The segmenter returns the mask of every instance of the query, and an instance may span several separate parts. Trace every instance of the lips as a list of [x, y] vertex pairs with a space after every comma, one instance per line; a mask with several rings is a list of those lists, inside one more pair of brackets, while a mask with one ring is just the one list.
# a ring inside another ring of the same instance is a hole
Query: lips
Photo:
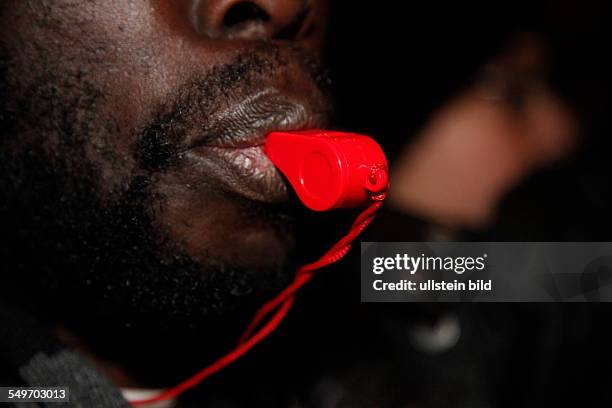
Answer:
[[203, 129], [188, 145], [188, 153], [197, 156], [209, 169], [208, 175], [217, 179], [224, 188], [252, 200], [271, 203], [285, 202], [289, 197], [287, 185], [280, 173], [262, 151], [266, 135], [272, 131], [293, 130], [324, 127], [327, 123], [329, 111], [326, 105], [313, 106], [313, 102], [290, 97], [273, 90], [264, 90], [241, 100], [226, 109], [222, 109], [207, 120]]

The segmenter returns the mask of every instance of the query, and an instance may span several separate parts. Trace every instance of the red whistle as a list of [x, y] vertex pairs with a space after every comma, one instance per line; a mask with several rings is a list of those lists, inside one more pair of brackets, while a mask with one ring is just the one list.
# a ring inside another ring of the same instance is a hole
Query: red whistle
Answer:
[[323, 130], [306, 130], [304, 131], [272, 132], [267, 137], [264, 147], [265, 153], [274, 164], [285, 176], [304, 205], [315, 211], [326, 211], [338, 208], [350, 208], [364, 206], [372, 202], [372, 199], [385, 194], [388, 188], [388, 168], [385, 156], [379, 145], [370, 137], [358, 134]]

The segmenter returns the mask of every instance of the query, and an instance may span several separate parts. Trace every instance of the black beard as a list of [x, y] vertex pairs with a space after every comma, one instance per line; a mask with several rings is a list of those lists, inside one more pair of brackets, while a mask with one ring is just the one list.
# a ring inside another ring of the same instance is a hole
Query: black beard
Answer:
[[[175, 165], [173, 158], [182, 141], [180, 127], [164, 128], [156, 118], [141, 134], [133, 153], [140, 168], [120, 183], [122, 187], [102, 199], [97, 185], [100, 175], [95, 164], [87, 161], [84, 138], [93, 131], [89, 115], [81, 122], [73, 120], [74, 111], [83, 107], [45, 101], [42, 94], [29, 92], [13, 95], [6, 73], [11, 62], [4, 55], [0, 62], [0, 116], [3, 136], [0, 145], [0, 188], [3, 198], [0, 204], [0, 217], [4, 234], [0, 251], [3, 272], [0, 281], [3, 299], [25, 306], [51, 325], [62, 325], [79, 336], [100, 355], [143, 370], [138, 375], [160, 373], [148, 366], [150, 356], [155, 354], [158, 365], [168, 358], [163, 379], [182, 376], [232, 344], [257, 306], [288, 283], [292, 275], [293, 265], [275, 265], [265, 270], [250, 270], [211, 258], [203, 265], [194, 261], [153, 222], [151, 209], [165, 198], [155, 196], [153, 189], [157, 176]], [[265, 74], [272, 69], [269, 56], [263, 59], [246, 58], [207, 79], [223, 87], [233, 79], [232, 72]], [[235, 202], [245, 211], [268, 217], [279, 226], [290, 220], [290, 215], [278, 208], [272, 208], [235, 198]], [[23, 123], [33, 127], [43, 137], [61, 132], [57, 150], [20, 140]], [[106, 96], [99, 89], [81, 87], [79, 103], [94, 107], [97, 100]], [[162, 123], [181, 123], [166, 115], [175, 109], [164, 107]]]
[[[288, 283], [291, 268], [281, 265], [265, 270], [246, 270], [238, 266], [209, 259], [205, 265], [196, 263], [153, 225], [150, 215], [150, 181], [145, 177], [134, 178], [126, 192], [114, 198], [104, 207], [97, 206], [95, 197], [87, 197], [75, 192], [65, 193], [59, 176], [44, 170], [40, 156], [31, 153], [26, 157], [13, 157], [27, 167], [36, 184], [22, 178], [23, 183], [32, 186], [27, 195], [13, 195], [3, 182], [2, 189], [7, 194], [1, 210], [5, 235], [0, 252], [3, 262], [2, 299], [25, 306], [50, 326], [61, 325], [80, 337], [101, 357], [123, 362], [145, 380], [160, 382], [184, 375], [228, 348], [236, 339], [257, 306]], [[150, 370], [150, 355], [160, 355], [156, 363], [169, 367], [160, 378], [147, 378], [147, 374], [160, 374], [159, 370]], [[163, 364], [164, 358], [168, 358], [174, 364]], [[32, 203], [45, 203], [40, 209]], [[32, 168], [42, 172], [33, 175]]]

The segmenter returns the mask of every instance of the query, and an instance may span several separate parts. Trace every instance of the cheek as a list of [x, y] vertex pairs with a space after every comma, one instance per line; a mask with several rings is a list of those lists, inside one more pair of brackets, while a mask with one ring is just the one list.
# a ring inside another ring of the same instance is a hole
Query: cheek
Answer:
[[204, 265], [210, 259], [248, 268], [264, 269], [285, 263], [295, 244], [294, 235], [289, 226], [281, 231], [267, 219], [254, 216], [241, 209], [235, 201], [211, 187], [190, 183], [183, 174], [166, 174], [157, 181], [154, 194], [157, 198], [153, 207], [155, 221], [168, 237], [194, 260]]

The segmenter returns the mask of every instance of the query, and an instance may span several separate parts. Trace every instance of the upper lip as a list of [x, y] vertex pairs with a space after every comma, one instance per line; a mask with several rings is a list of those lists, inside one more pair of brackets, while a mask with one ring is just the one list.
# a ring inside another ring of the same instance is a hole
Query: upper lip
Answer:
[[263, 145], [266, 135], [272, 131], [293, 130], [322, 127], [326, 125], [329, 115], [329, 107], [324, 104], [318, 106], [286, 96], [273, 89], [269, 89], [258, 92], [243, 99], [229, 107], [220, 110], [207, 119], [197, 137], [188, 143], [188, 148], [205, 147], [230, 148], [243, 148]]

